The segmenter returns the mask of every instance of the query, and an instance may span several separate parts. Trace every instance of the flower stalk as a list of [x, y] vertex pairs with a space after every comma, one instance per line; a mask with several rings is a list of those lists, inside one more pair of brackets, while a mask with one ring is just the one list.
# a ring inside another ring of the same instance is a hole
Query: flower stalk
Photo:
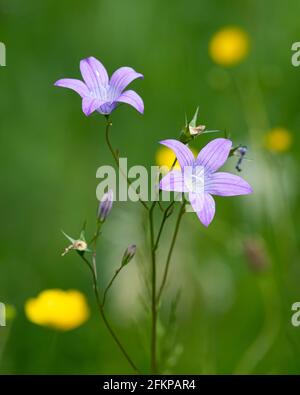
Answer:
[[169, 268], [170, 263], [173, 251], [176, 241], [181, 221], [182, 217], [185, 212], [185, 207], [186, 203], [184, 200], [183, 202], [180, 209], [176, 223], [171, 243], [166, 262], [162, 281], [161, 285], [159, 289], [156, 302], [159, 304], [167, 279]]
[[102, 304], [103, 308], [104, 307], [106, 299], [106, 296], [112, 285], [114, 281], [120, 272], [130, 261], [134, 256], [136, 251], [136, 246], [134, 245], [130, 245], [126, 250], [123, 256], [122, 261], [120, 266], [115, 272], [111, 280], [107, 286], [104, 292]]
[[119, 348], [121, 352], [127, 361], [135, 372], [135, 373], [140, 374], [139, 370], [129, 355], [114, 331], [106, 317], [104, 310], [104, 306], [102, 302], [101, 301], [99, 289], [97, 280], [97, 276], [92, 265], [87, 258], [85, 258], [84, 254], [79, 254], [81, 258], [82, 258], [89, 268], [91, 272], [92, 276], [93, 287], [99, 312], [102, 319], [104, 323], [110, 334]]
[[150, 238], [151, 260], [151, 310], [152, 321], [151, 328], [151, 373], [153, 374], [157, 373], [157, 316], [156, 293], [156, 255], [155, 250], [154, 231], [153, 210], [154, 212], [155, 204], [157, 202], [153, 202], [149, 211], [149, 216]]

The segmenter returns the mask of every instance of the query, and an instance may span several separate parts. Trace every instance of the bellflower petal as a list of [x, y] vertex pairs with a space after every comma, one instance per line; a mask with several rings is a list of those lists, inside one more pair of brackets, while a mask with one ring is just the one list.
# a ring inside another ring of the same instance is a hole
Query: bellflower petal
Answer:
[[170, 191], [183, 192], [187, 192], [188, 190], [184, 183], [184, 178], [182, 172], [178, 170], [172, 170], [165, 177], [164, 176], [160, 182], [159, 187], [161, 190]]
[[225, 196], [229, 196], [244, 195], [252, 193], [252, 189], [250, 185], [244, 180], [240, 177], [236, 175], [225, 172], [220, 172], [212, 174], [208, 177], [205, 183], [205, 188], [206, 192], [214, 195]]
[[103, 105], [103, 101], [100, 100], [95, 98], [89, 97], [84, 97], [82, 100], [82, 109], [85, 115], [88, 116], [91, 114], [101, 106], [102, 103]]
[[122, 67], [118, 69], [112, 74], [112, 75], [109, 83], [110, 87], [111, 94], [114, 99], [116, 99], [132, 81], [138, 78], [143, 78], [143, 75], [135, 71], [133, 68], [129, 67]]
[[192, 206], [198, 217], [204, 226], [208, 227], [209, 225], [212, 221], [214, 217], [215, 213], [215, 202], [213, 198], [210, 194], [206, 193], [201, 194], [189, 193], [189, 199]]
[[87, 87], [81, 80], [75, 79], [61, 79], [57, 81], [56, 81], [54, 85], [60, 87], [64, 87], [72, 90], [79, 94], [82, 97], [87, 96], [89, 93], [89, 91]]
[[204, 199], [204, 193], [200, 194], [198, 194], [194, 192], [189, 192], [188, 196], [189, 198], [190, 204], [191, 204], [193, 209], [196, 213], [202, 210], [203, 209]]
[[80, 61], [80, 70], [83, 78], [85, 82], [88, 87], [93, 93], [101, 96], [102, 98], [105, 94], [105, 90], [108, 85], [109, 78], [106, 70], [99, 60], [93, 57], [89, 57]]
[[215, 214], [215, 202], [212, 195], [228, 196], [243, 195], [251, 193], [252, 189], [250, 185], [240, 177], [229, 173], [221, 172], [215, 173], [216, 170], [224, 164], [230, 152], [232, 145], [230, 140], [222, 138], [218, 138], [213, 140], [204, 147], [198, 155], [196, 160], [192, 153], [186, 145], [176, 140], [166, 140], [159, 142], [173, 150], [181, 167], [181, 171], [173, 170], [162, 179], [160, 183], [160, 189], [169, 191], [188, 192], [190, 202], [193, 209], [202, 223], [207, 227], [213, 219]]
[[119, 102], [126, 103], [130, 105], [136, 109], [136, 110], [142, 114], [143, 114], [144, 110], [144, 104], [142, 99], [135, 91], [131, 90], [127, 90], [120, 95], [116, 101]]
[[166, 140], [160, 141], [160, 144], [164, 145], [171, 149], [175, 154], [180, 165], [182, 169], [186, 166], [192, 166], [192, 165], [195, 160], [194, 156], [190, 149], [184, 144], [177, 140], [173, 139], [170, 139]]
[[142, 74], [138, 73], [133, 69], [129, 67], [122, 67], [114, 72], [110, 81], [106, 70], [100, 61], [93, 57], [88, 57], [80, 61], [80, 69], [84, 82], [74, 79], [62, 79], [57, 81], [54, 85], [68, 88], [77, 92], [83, 98], [82, 108], [85, 115], [89, 115], [96, 110], [102, 114], [108, 115], [117, 107], [118, 103], [126, 103], [132, 106], [142, 114], [144, 110], [144, 104], [142, 98], [135, 92], [131, 90], [123, 92], [127, 85], [137, 78], [143, 78]]
[[115, 102], [105, 102], [104, 104], [100, 106], [97, 110], [100, 114], [109, 114], [117, 107], [117, 103]]
[[232, 146], [232, 142], [230, 140], [222, 138], [218, 138], [213, 140], [209, 143], [202, 149], [198, 155], [197, 160], [196, 158], [197, 163], [205, 167], [207, 172], [210, 173], [214, 172], [220, 168], [224, 164], [228, 157], [230, 150]]

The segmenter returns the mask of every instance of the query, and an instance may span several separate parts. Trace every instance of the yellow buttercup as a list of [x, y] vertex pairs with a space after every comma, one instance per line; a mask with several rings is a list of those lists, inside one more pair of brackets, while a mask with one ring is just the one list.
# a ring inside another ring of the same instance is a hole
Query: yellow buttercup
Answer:
[[[156, 154], [156, 164], [161, 167], [165, 167], [169, 170], [170, 170], [176, 158], [174, 152], [170, 149], [164, 146], [161, 146], [158, 150]], [[180, 166], [177, 160], [174, 166], [174, 169], [180, 169]], [[191, 150], [195, 156], [196, 156], [198, 152], [195, 149], [191, 148]]]
[[272, 129], [266, 134], [265, 139], [265, 145], [268, 150], [272, 152], [283, 152], [287, 151], [290, 147], [292, 142], [292, 136], [290, 132], [285, 128], [281, 127], [277, 127]]
[[28, 319], [32, 322], [36, 324], [53, 328], [66, 331], [76, 328], [85, 322], [89, 316], [89, 308], [84, 295], [78, 291], [72, 290], [65, 291], [57, 289], [43, 290], [37, 297], [28, 300], [25, 305], [25, 312]]
[[237, 64], [241, 62], [248, 55], [249, 51], [249, 38], [246, 32], [240, 28], [232, 26], [233, 27], [226, 27], [220, 30], [214, 34], [210, 41], [209, 46], [209, 51], [210, 55], [214, 62], [220, 65], [225, 66], [232, 66]]

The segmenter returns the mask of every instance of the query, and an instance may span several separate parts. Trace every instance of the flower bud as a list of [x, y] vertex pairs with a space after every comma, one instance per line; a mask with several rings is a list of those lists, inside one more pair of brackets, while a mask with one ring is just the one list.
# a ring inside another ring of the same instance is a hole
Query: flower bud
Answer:
[[113, 202], [113, 192], [114, 191], [110, 190], [108, 192], [104, 194], [99, 204], [98, 213], [98, 219], [100, 222], [104, 222], [109, 214], [112, 208]]
[[123, 256], [122, 262], [122, 266], [124, 266], [128, 264], [132, 259], [134, 256], [136, 252], [136, 245], [132, 244], [134, 245], [129, 245], [126, 250]]
[[248, 151], [247, 146], [244, 146], [240, 144], [239, 146], [235, 147], [230, 150], [229, 156], [237, 156], [238, 158], [238, 159], [237, 163], [235, 167], [240, 173], [242, 170], [241, 165]]

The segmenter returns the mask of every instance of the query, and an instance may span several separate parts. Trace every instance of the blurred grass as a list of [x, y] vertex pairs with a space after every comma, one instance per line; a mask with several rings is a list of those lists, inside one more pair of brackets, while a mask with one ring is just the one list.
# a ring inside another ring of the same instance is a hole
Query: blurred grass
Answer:
[[[92, 55], [102, 60], [110, 72], [123, 65], [130, 65], [145, 75], [144, 81], [137, 81], [134, 85], [145, 101], [145, 115], [141, 116], [128, 107], [123, 106], [113, 114], [113, 141], [132, 164], [153, 165], [158, 139], [176, 137], [184, 121], [185, 112], [191, 114], [200, 105], [201, 122], [209, 128], [227, 130], [235, 143], [248, 144], [252, 161], [244, 164], [244, 177], [253, 183], [255, 194], [241, 199], [217, 199], [217, 217], [206, 231], [194, 216], [188, 215], [181, 230], [173, 262], [172, 280], [168, 288], [169, 298], [182, 287], [182, 298], [178, 306], [177, 337], [184, 350], [171, 370], [176, 373], [230, 373], [234, 372], [279, 373], [299, 373], [300, 330], [290, 325], [291, 304], [299, 299], [299, 187], [297, 171], [299, 166], [300, 90], [300, 70], [291, 66], [291, 44], [299, 39], [299, 1], [291, 0], [287, 6], [270, 0], [221, 3], [217, 1], [176, 0], [172, 2], [127, 0], [74, 2], [2, 0], [0, 4], [0, 36], [7, 48], [7, 66], [0, 69], [1, 164], [2, 172], [1, 206], [0, 301], [17, 306], [17, 317], [12, 323], [0, 364], [0, 373], [131, 373], [97, 316], [89, 276], [75, 256], [59, 257], [66, 243], [59, 230], [76, 235], [84, 219], [93, 224], [95, 209], [96, 167], [112, 162], [103, 140], [104, 123], [100, 116], [85, 117], [81, 111], [80, 98], [73, 93], [53, 88], [54, 81], [62, 77], [79, 77], [79, 59]], [[26, 320], [23, 310], [24, 301], [44, 289], [59, 287], [63, 289], [76, 288], [87, 294], [94, 315], [83, 327], [68, 333], [58, 333], [35, 326]], [[147, 344], [147, 320], [134, 302], [125, 314], [118, 293], [126, 298], [126, 291], [138, 266], [136, 262], [129, 273], [123, 273], [110, 305], [113, 321], [135, 358], [145, 371], [148, 366], [148, 357], [143, 351]], [[251, 40], [251, 53], [244, 63], [230, 70], [214, 66], [208, 56], [208, 41], [215, 31], [228, 24], [238, 25], [247, 31]], [[119, 203], [98, 252], [106, 279], [116, 266], [115, 261], [128, 242], [140, 241], [140, 215], [126, 216], [127, 205]], [[271, 264], [266, 273], [256, 274], [249, 269], [242, 247], [247, 237], [258, 236], [264, 240]], [[293, 133], [294, 144], [289, 153], [275, 158], [263, 150], [263, 137], [268, 128], [283, 125]], [[169, 229], [163, 239], [162, 253], [166, 253]], [[207, 140], [201, 137], [194, 146], [199, 149]], [[0, 327], [0, 336], [4, 338], [8, 330]], [[235, 164], [232, 159], [227, 166], [231, 172]], [[165, 303], [162, 310], [167, 313], [169, 304]]]

